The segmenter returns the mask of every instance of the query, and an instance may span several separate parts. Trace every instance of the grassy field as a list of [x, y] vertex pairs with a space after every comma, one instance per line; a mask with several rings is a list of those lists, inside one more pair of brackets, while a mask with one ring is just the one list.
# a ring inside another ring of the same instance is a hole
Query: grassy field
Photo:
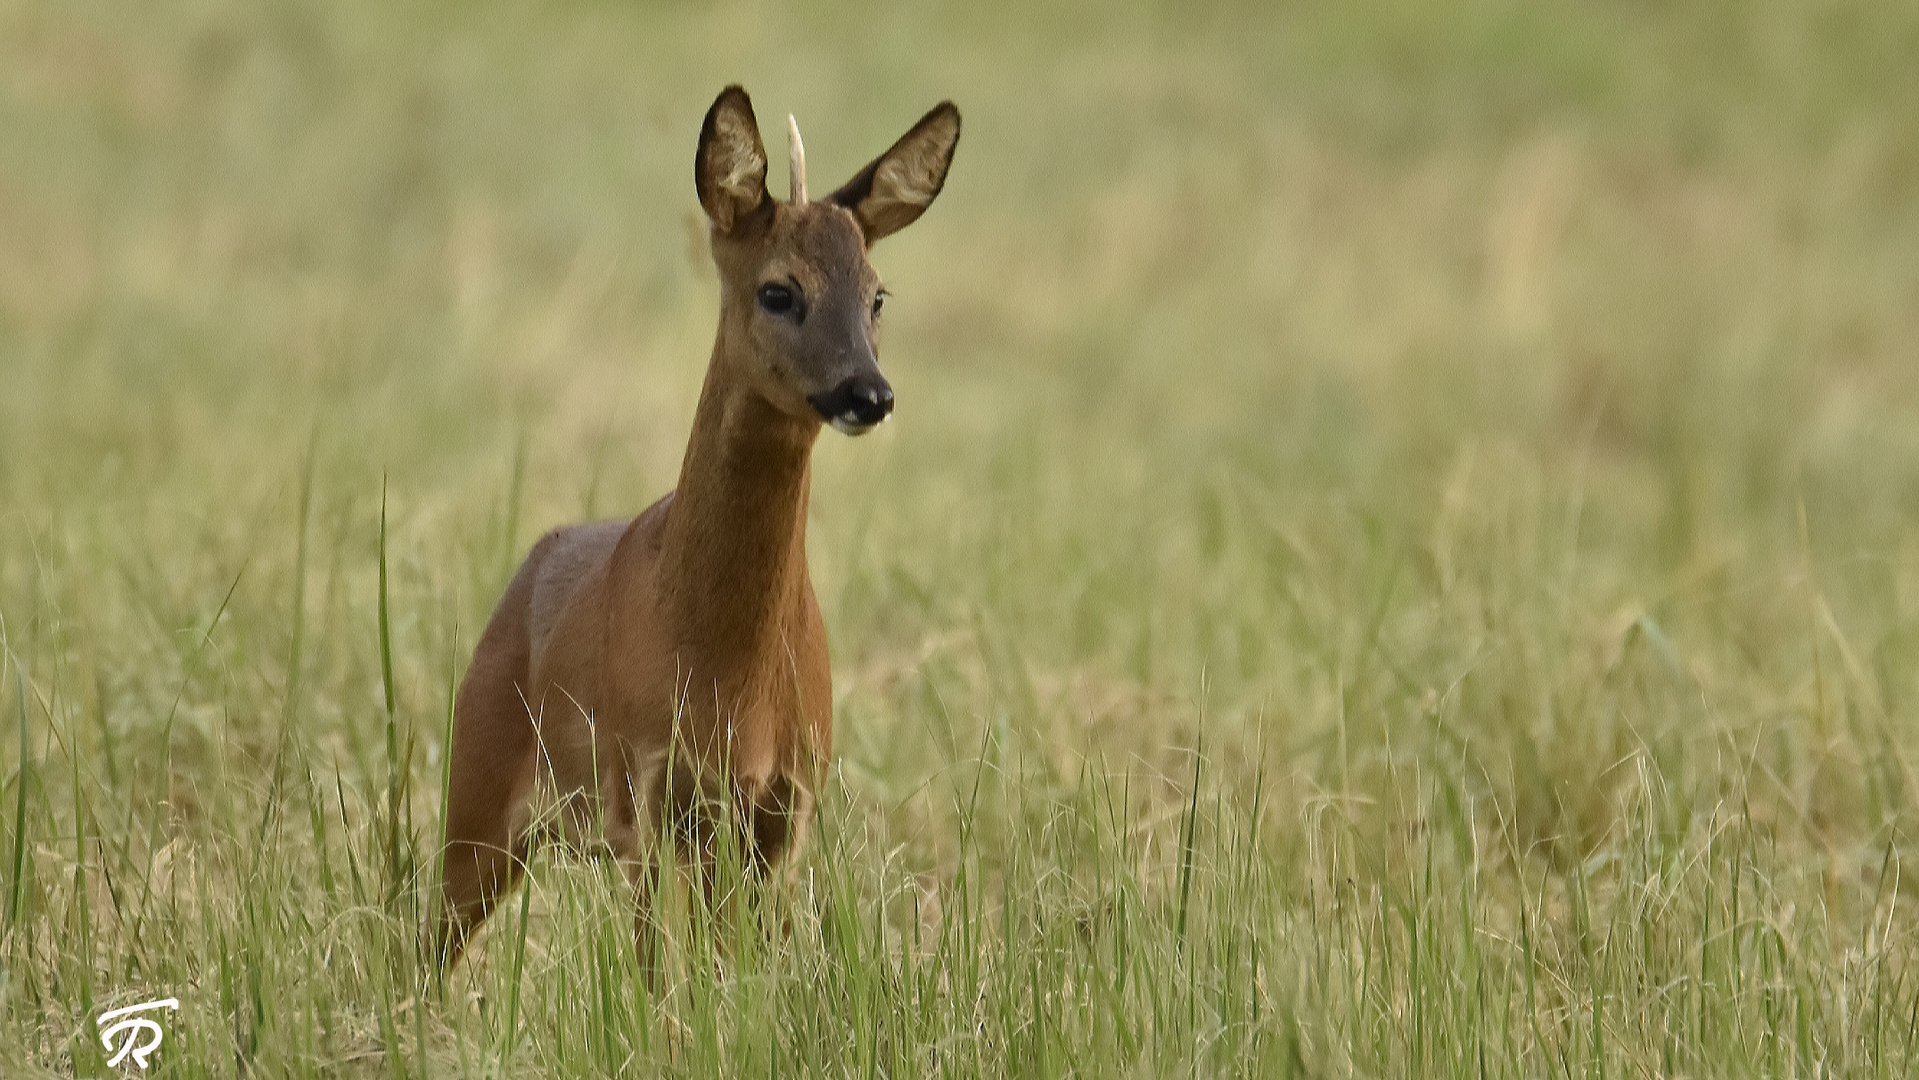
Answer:
[[[1919, 764], [1919, 12], [1912, 0], [1550, 4], [1521, 0], [1146, 6], [467, 4], [0, 1], [0, 1076], [108, 1076], [95, 1018], [112, 1007], [177, 996], [151, 1076], [1914, 1076], [1919, 1070]], [[674, 482], [718, 306], [690, 176], [701, 112], [727, 81], [745, 82], [764, 118], [799, 114], [817, 188], [849, 174], [943, 96], [963, 107], [967, 129], [940, 203], [874, 258], [893, 293], [882, 359], [901, 400], [894, 424], [857, 443], [827, 433], [816, 452], [810, 556], [836, 659], [837, 757], [800, 884], [760, 899], [790, 934], [688, 918], [658, 988], [636, 970], [623, 891], [609, 867], [550, 852], [443, 990], [424, 981], [418, 932], [432, 899], [450, 685], [524, 547], [554, 523], [636, 512]]]

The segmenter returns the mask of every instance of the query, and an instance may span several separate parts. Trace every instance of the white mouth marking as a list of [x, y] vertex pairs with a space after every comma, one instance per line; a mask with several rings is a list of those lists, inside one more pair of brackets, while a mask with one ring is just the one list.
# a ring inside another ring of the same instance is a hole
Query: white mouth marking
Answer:
[[859, 422], [856, 415], [850, 411], [832, 419], [830, 423], [837, 431], [850, 436], [858, 436], [866, 433], [885, 421], [885, 417], [873, 424], [864, 424]]

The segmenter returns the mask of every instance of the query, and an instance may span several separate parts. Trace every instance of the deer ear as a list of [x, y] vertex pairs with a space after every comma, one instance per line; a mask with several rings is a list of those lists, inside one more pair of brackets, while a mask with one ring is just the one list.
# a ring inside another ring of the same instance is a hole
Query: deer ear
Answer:
[[892, 146], [827, 199], [851, 211], [860, 222], [868, 246], [916, 221], [941, 191], [960, 135], [960, 113], [949, 100], [934, 107]]
[[696, 186], [700, 202], [716, 230], [722, 233], [731, 233], [769, 200], [765, 185], [767, 161], [749, 96], [739, 85], [731, 85], [721, 92], [705, 115], [696, 156]]

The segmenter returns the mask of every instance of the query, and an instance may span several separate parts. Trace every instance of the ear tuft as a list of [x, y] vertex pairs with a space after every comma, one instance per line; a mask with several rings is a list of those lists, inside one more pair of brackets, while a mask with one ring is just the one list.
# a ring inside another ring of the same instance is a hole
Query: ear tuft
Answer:
[[852, 211], [861, 224], [868, 245], [913, 223], [927, 208], [942, 189], [960, 134], [960, 114], [953, 102], [945, 101], [934, 107], [897, 142], [827, 199]]
[[716, 231], [730, 233], [767, 201], [765, 180], [768, 164], [749, 96], [737, 83], [723, 90], [706, 113], [696, 156], [696, 187], [701, 203]]

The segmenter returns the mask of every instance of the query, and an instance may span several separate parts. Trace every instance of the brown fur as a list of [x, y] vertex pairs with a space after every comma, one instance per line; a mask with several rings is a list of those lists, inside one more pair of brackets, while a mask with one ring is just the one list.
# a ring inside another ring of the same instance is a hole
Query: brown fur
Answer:
[[[442, 960], [450, 965], [497, 900], [518, 878], [536, 833], [537, 790], [550, 789], [559, 811], [549, 830], [574, 845], [603, 840], [643, 891], [654, 863], [653, 841], [666, 829], [685, 837], [707, 875], [714, 835], [730, 818], [753, 865], [766, 869], [789, 857], [803, 838], [820, 769], [832, 750], [831, 680], [824, 628], [806, 566], [805, 538], [811, 451], [823, 419], [808, 399], [854, 376], [879, 378], [873, 342], [878, 281], [865, 256], [870, 242], [914, 220], [938, 192], [958, 136], [958, 112], [945, 102], [839, 193], [798, 208], [765, 195], [765, 155], [745, 92], [730, 86], [709, 110], [696, 160], [696, 183], [710, 222], [722, 296], [719, 328], [677, 487], [634, 519], [556, 528], [537, 543], [507, 588], [480, 641], [456, 699], [439, 938]], [[790, 287], [805, 302], [802, 318], [770, 315], [755, 298], [768, 283]]]

